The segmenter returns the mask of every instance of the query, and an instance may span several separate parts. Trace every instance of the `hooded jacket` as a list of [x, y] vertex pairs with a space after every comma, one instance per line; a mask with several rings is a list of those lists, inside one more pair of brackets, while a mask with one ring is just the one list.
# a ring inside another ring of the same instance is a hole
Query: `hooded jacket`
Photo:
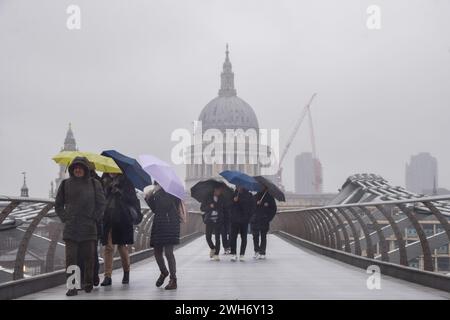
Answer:
[[[101, 220], [105, 207], [105, 197], [101, 183], [95, 179], [91, 178], [89, 162], [85, 157], [76, 157], [72, 162], [68, 169], [70, 177], [62, 181], [59, 187], [55, 201], [55, 211], [64, 224], [63, 236], [63, 240], [69, 240], [79, 242], [93, 240], [97, 240], [97, 230], [96, 223]], [[83, 166], [85, 173], [83, 177], [75, 177], [73, 172], [75, 165]]]

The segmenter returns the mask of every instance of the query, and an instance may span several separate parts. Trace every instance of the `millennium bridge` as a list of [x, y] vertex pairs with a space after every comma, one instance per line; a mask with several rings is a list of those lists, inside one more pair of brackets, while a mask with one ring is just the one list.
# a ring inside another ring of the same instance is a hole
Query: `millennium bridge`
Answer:
[[[325, 206], [315, 207], [280, 209], [272, 223], [268, 241], [266, 260], [252, 260], [252, 243], [248, 240], [247, 259], [243, 262], [231, 262], [228, 256], [221, 254], [219, 262], [209, 260], [209, 250], [204, 240], [204, 225], [199, 211], [189, 210], [187, 222], [181, 225], [181, 243], [176, 250], [178, 282], [178, 290], [169, 291], [154, 287], [159, 272], [148, 242], [154, 213], [143, 204], [144, 220], [135, 229], [135, 244], [129, 248], [131, 260], [130, 285], [121, 285], [121, 264], [118, 255], [114, 261], [113, 283], [111, 287], [97, 287], [90, 294], [82, 292], [74, 297], [65, 297], [66, 279], [61, 223], [54, 213], [54, 200], [0, 196], [0, 299], [260, 299], [450, 299], [449, 247], [450, 239], [450, 196], [429, 196], [412, 193], [400, 187], [392, 187], [382, 177], [371, 174], [357, 174], [348, 178], [337, 196]], [[100, 271], [104, 267], [101, 260]]]

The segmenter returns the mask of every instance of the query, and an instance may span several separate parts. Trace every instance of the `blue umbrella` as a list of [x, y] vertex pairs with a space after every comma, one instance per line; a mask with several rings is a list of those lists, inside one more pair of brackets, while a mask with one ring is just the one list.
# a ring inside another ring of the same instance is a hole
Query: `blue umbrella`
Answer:
[[246, 174], [239, 171], [227, 170], [224, 171], [219, 174], [226, 179], [229, 182], [237, 186], [240, 186], [248, 190], [253, 191], [259, 191], [261, 190], [261, 186], [256, 179]]
[[137, 161], [137, 160], [124, 155], [114, 150], [106, 150], [101, 153], [101, 155], [112, 158], [126, 176], [132, 183], [136, 189], [143, 191], [145, 187], [152, 184], [151, 177], [145, 172]]

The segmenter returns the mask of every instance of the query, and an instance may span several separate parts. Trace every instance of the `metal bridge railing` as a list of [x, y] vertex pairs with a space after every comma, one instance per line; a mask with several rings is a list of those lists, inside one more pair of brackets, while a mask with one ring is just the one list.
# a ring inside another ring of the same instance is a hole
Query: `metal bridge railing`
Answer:
[[[450, 195], [417, 198], [404, 200], [384, 201], [318, 207], [280, 211], [272, 223], [272, 231], [282, 231], [317, 244], [356, 255], [407, 266], [414, 266], [427, 271], [437, 271], [433, 252], [442, 247], [449, 258], [450, 228], [449, 222], [450, 216], [449, 206]], [[420, 256], [421, 266], [412, 264], [411, 261], [417, 261]]]
[[[54, 212], [54, 200], [44, 199], [0, 196], [0, 265], [1, 269], [6, 270], [14, 264], [13, 269], [12, 280], [17, 280], [22, 278], [50, 272], [65, 268], [64, 262], [65, 256], [63, 248], [64, 244], [62, 237], [63, 225]], [[142, 222], [135, 227], [135, 244], [129, 247], [130, 253], [135, 253], [150, 249], [150, 233], [154, 215], [148, 207], [143, 207], [142, 212], [144, 216]], [[181, 224], [180, 237], [187, 237], [203, 231], [203, 223], [199, 212], [188, 212], [187, 222]], [[28, 255], [35, 259], [40, 266], [39, 271], [32, 273], [26, 271], [34, 268], [27, 266], [25, 260]], [[39, 256], [30, 250], [30, 245], [33, 241], [33, 246], [46, 253]], [[1, 258], [10, 255], [15, 252], [15, 260], [8, 261]], [[57, 253], [57, 247], [61, 248]], [[55, 257], [58, 252], [59, 258]], [[56, 260], [60, 261], [55, 264]]]

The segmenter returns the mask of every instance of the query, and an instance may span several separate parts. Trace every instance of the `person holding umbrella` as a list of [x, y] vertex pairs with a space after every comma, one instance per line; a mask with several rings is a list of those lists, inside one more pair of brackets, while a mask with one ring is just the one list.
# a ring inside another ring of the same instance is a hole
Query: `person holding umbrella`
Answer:
[[255, 255], [254, 259], [265, 259], [267, 240], [267, 232], [269, 231], [270, 223], [273, 219], [277, 211], [277, 206], [275, 200], [281, 201], [285, 201], [285, 195], [273, 182], [262, 176], [254, 176], [255, 180], [261, 185], [263, 191], [259, 191], [255, 196], [256, 206], [255, 212], [251, 218], [251, 226], [253, 237]]
[[[101, 238], [103, 233], [102, 230], [102, 221], [100, 220], [96, 222], [97, 232], [97, 239], [95, 247], [94, 258], [94, 267], [93, 280], [93, 284], [96, 288], [100, 284], [99, 271], [99, 267], [98, 246], [98, 242]], [[78, 259], [80, 270], [80, 278], [82, 283], [84, 283], [84, 260], [81, 251], [78, 251]], [[95, 164], [89, 161], [89, 167], [91, 178], [101, 182], [101, 179], [98, 175], [95, 170]]]
[[[105, 206], [105, 198], [101, 183], [90, 177], [90, 165], [88, 160], [84, 157], [75, 157], [68, 168], [70, 177], [62, 181], [57, 193], [55, 200], [55, 210], [64, 225], [63, 234], [63, 240], [65, 241], [66, 263], [66, 267], [73, 265], [79, 265], [82, 259], [84, 263], [84, 290], [88, 293], [92, 291], [93, 287], [93, 280], [95, 248], [97, 237], [97, 229], [96, 222], [101, 220]], [[66, 296], [72, 296], [77, 295], [77, 288], [67, 290]], [[81, 252], [80, 257], [77, 252]]]
[[102, 176], [102, 181], [107, 200], [106, 208], [103, 220], [103, 233], [101, 241], [105, 248], [104, 252], [105, 268], [104, 279], [100, 286], [110, 286], [112, 283], [112, 274], [114, 247], [117, 244], [123, 268], [123, 275], [122, 284], [129, 284], [130, 260], [127, 246], [134, 243], [134, 238], [133, 221], [130, 215], [130, 206], [137, 212], [141, 212], [140, 203], [136, 195], [134, 186], [124, 174], [107, 173]]
[[[185, 197], [185, 191], [183, 183], [169, 164], [151, 155], [140, 155], [139, 162], [145, 172], [147, 172], [155, 181], [155, 187], [145, 198], [149, 206], [154, 214], [154, 218], [151, 231], [150, 246], [154, 248], [155, 258], [161, 273], [156, 282], [156, 286], [159, 287], [163, 285], [165, 279], [170, 275], [170, 279], [168, 285], [164, 288], [167, 290], [177, 289], [176, 262], [174, 254], [174, 246], [180, 243], [180, 223], [186, 220], [186, 212], [183, 200]], [[167, 270], [164, 259], [163, 252], [167, 258], [169, 270]]]
[[[220, 235], [222, 235], [222, 240], [224, 244], [224, 250], [228, 250], [229, 242], [227, 236], [224, 226], [224, 223], [228, 223], [228, 215], [226, 211], [232, 200], [233, 194], [233, 190], [227, 186], [224, 182], [213, 179], [208, 179], [197, 183], [191, 187], [191, 196], [201, 203], [201, 209], [204, 213], [203, 220], [206, 225], [206, 236], [207, 242], [210, 248], [210, 257], [217, 261], [220, 260], [218, 255], [220, 251]], [[216, 239], [215, 244], [212, 241], [212, 234], [215, 234]]]
[[254, 178], [242, 172], [233, 170], [225, 170], [219, 174], [229, 182], [237, 186], [232, 202], [230, 215], [231, 227], [231, 236], [230, 240], [232, 260], [231, 261], [235, 262], [238, 258], [236, 254], [237, 246], [237, 237], [239, 233], [241, 237], [240, 255], [239, 260], [244, 261], [245, 251], [246, 251], [248, 227], [250, 217], [252, 216], [256, 205], [253, 197], [249, 190], [255, 191], [259, 191], [261, 187], [260, 183]]
[[[216, 261], [220, 260], [219, 256], [220, 250], [220, 242], [221, 230], [224, 218], [224, 206], [222, 198], [222, 187], [219, 185], [214, 188], [212, 193], [202, 202], [200, 210], [204, 213], [203, 220], [206, 225], [205, 236], [206, 234], [206, 240], [210, 249], [210, 258], [212, 258]], [[213, 233], [215, 237], [215, 243], [212, 242], [212, 237]]]
[[231, 219], [231, 254], [232, 256], [231, 261], [238, 261], [237, 252], [237, 238], [240, 233], [241, 242], [239, 261], [245, 261], [245, 254], [247, 243], [247, 237], [249, 220], [253, 213], [255, 209], [255, 201], [251, 193], [246, 189], [242, 186], [238, 185], [236, 189], [231, 210], [230, 221]]
[[276, 213], [277, 209], [276, 203], [274, 198], [268, 191], [267, 187], [264, 186], [263, 191], [258, 192], [255, 196], [256, 207], [254, 213], [251, 218], [250, 221], [253, 238], [254, 250], [255, 253], [254, 258], [257, 259], [265, 259], [266, 252], [267, 238], [267, 234], [269, 230], [269, 225]]
[[[170, 275], [170, 279], [168, 285], [164, 288], [167, 290], [177, 289], [176, 262], [174, 254], [174, 246], [180, 243], [180, 218], [178, 210], [181, 200], [167, 192], [155, 181], [155, 187], [146, 195], [145, 199], [154, 214], [154, 218], [151, 230], [150, 242], [150, 246], [154, 248], [154, 253], [157, 264], [161, 273], [156, 282], [156, 286], [159, 287], [163, 285], [165, 279]], [[168, 271], [166, 266], [163, 253], [168, 261]]]

